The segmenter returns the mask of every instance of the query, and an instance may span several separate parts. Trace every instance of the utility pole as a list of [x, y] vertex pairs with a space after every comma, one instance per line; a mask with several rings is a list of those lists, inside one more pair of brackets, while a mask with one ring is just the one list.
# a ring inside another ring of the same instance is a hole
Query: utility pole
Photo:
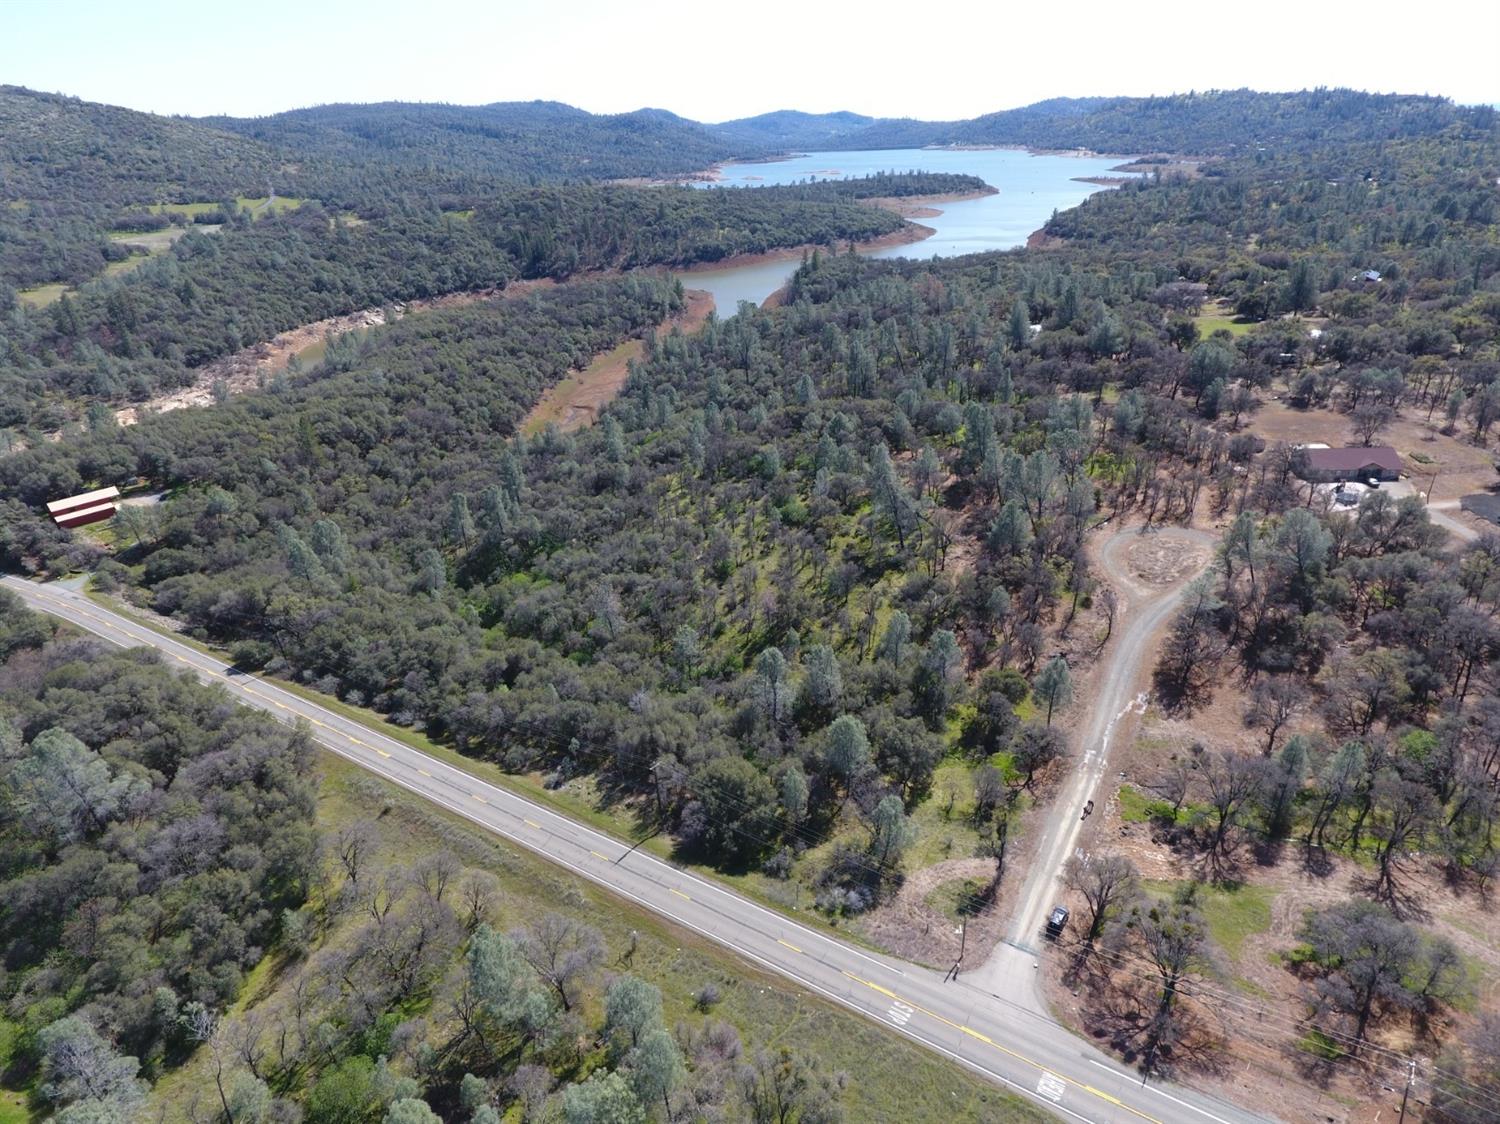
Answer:
[[961, 918], [961, 945], [957, 960], [945, 975], [944, 980], [957, 980], [964, 955], [966, 944], [967, 912]]
[[1398, 1124], [1404, 1124], [1408, 1100], [1413, 1085], [1416, 1079], [1416, 1061], [1413, 1057], [1409, 1061], [1408, 1078], [1403, 1093]]

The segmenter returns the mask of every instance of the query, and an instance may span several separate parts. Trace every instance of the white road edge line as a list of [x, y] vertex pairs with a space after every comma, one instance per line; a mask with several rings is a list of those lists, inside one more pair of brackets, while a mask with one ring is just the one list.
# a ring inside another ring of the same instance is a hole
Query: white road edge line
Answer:
[[[1206, 1117], [1220, 1124], [1232, 1124], [1232, 1122], [1213, 1114], [1205, 1109], [1182, 1100], [1158, 1087], [1142, 1081], [1139, 1087], [1146, 1089], [1179, 1105]], [[1117, 1077], [1135, 1082], [1134, 1077], [1096, 1059], [1088, 1058], [1089, 1063], [1112, 1073]]]

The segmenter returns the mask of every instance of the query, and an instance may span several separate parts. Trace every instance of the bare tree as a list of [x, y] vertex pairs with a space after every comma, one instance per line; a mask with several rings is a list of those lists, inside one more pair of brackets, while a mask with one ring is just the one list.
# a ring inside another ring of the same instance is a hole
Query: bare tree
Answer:
[[1206, 798], [1211, 811], [1209, 836], [1206, 849], [1210, 861], [1215, 864], [1227, 860], [1232, 852], [1236, 841], [1234, 831], [1244, 811], [1260, 794], [1265, 781], [1265, 769], [1261, 759], [1249, 758], [1230, 752], [1221, 752], [1205, 756], [1202, 775]]
[[1378, 776], [1372, 790], [1372, 835], [1375, 841], [1376, 876], [1369, 886], [1374, 897], [1395, 907], [1400, 899], [1399, 877], [1409, 849], [1423, 838], [1436, 817], [1437, 811], [1432, 793], [1424, 785], [1404, 779], [1394, 772], [1385, 772]]
[[462, 871], [462, 867], [452, 854], [445, 850], [420, 858], [410, 870], [409, 875], [412, 885], [434, 902], [441, 903], [449, 887]]
[[1275, 751], [1277, 739], [1284, 728], [1307, 703], [1308, 693], [1304, 683], [1291, 675], [1274, 675], [1261, 678], [1252, 689], [1249, 706], [1246, 713], [1246, 723], [1266, 731], [1267, 739], [1263, 753], [1269, 758]]
[[487, 871], [472, 870], [465, 873], [458, 886], [458, 909], [466, 929], [472, 933], [481, 925], [493, 922], [498, 911], [500, 899], [500, 882], [495, 876]]
[[591, 927], [559, 914], [550, 913], [511, 934], [524, 958], [544, 981], [556, 991], [565, 1011], [571, 1010], [572, 1003], [576, 1000], [578, 984], [604, 960], [604, 944], [600, 933]]
[[265, 1079], [261, 1070], [266, 1051], [264, 1041], [267, 1019], [266, 1010], [261, 1007], [252, 1007], [238, 1017], [227, 1022], [224, 1028], [224, 1035], [239, 1062], [257, 1079]]
[[1113, 588], [1108, 585], [1103, 585], [1095, 599], [1095, 604], [1099, 606], [1105, 621], [1105, 631], [1095, 647], [1095, 655], [1101, 653], [1111, 639], [1116, 620], [1118, 609], [1118, 596]]
[[1157, 971], [1160, 984], [1156, 1005], [1148, 1023], [1143, 1070], [1151, 1072], [1160, 1053], [1171, 1048], [1181, 1030], [1178, 1003], [1180, 986], [1190, 977], [1208, 967], [1208, 931], [1198, 907], [1198, 883], [1190, 883], [1168, 901], [1135, 906], [1125, 923], [1125, 928], [1134, 938], [1141, 952]]
[[[1197, 771], [1196, 760], [1174, 754], [1172, 759], [1163, 769], [1151, 785], [1151, 789], [1171, 805], [1174, 822], [1187, 798]], [[1194, 748], [1201, 751], [1201, 747]]]
[[541, 1119], [544, 1106], [553, 1086], [553, 1077], [545, 1065], [525, 1064], [518, 1067], [506, 1082], [507, 1089], [515, 1096], [522, 1106], [523, 1118], [528, 1121]]
[[328, 845], [334, 857], [343, 870], [346, 878], [350, 883], [358, 884], [378, 846], [378, 837], [370, 825], [361, 820], [343, 827], [333, 835]]
[[232, 1121], [234, 1116], [229, 1104], [225, 1083], [227, 1045], [222, 1032], [223, 1025], [218, 1013], [201, 1003], [192, 1003], [182, 1012], [181, 1021], [186, 1035], [190, 1040], [207, 1046], [212, 1063], [216, 1088], [226, 1120]]
[[1386, 403], [1375, 400], [1364, 400], [1351, 411], [1351, 422], [1354, 433], [1364, 446], [1369, 446], [1377, 435], [1389, 426], [1395, 419], [1395, 411]]
[[994, 813], [995, 809], [1005, 792], [1004, 778], [997, 768], [991, 765], [983, 765], [973, 773], [974, 801], [974, 820], [979, 823], [987, 822]]
[[1065, 884], [1084, 898], [1088, 906], [1089, 916], [1085, 939], [1090, 946], [1102, 933], [1111, 910], [1134, 899], [1139, 891], [1139, 876], [1134, 864], [1124, 855], [1098, 854], [1082, 858], [1069, 858], [1064, 870]]

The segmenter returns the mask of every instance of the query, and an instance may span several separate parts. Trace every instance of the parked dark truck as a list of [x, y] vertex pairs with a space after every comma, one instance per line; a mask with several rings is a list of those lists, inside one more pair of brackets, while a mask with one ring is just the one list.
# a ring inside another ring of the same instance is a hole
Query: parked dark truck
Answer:
[[1069, 912], [1067, 908], [1057, 905], [1051, 912], [1046, 923], [1046, 935], [1051, 939], [1056, 940], [1061, 934], [1069, 918]]

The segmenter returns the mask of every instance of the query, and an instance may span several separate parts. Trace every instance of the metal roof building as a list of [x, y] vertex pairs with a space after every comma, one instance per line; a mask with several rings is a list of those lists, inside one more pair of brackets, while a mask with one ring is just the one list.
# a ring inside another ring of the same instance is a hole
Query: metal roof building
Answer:
[[111, 518], [118, 511], [119, 489], [112, 486], [49, 502], [46, 506], [49, 514], [59, 526], [71, 528]]

